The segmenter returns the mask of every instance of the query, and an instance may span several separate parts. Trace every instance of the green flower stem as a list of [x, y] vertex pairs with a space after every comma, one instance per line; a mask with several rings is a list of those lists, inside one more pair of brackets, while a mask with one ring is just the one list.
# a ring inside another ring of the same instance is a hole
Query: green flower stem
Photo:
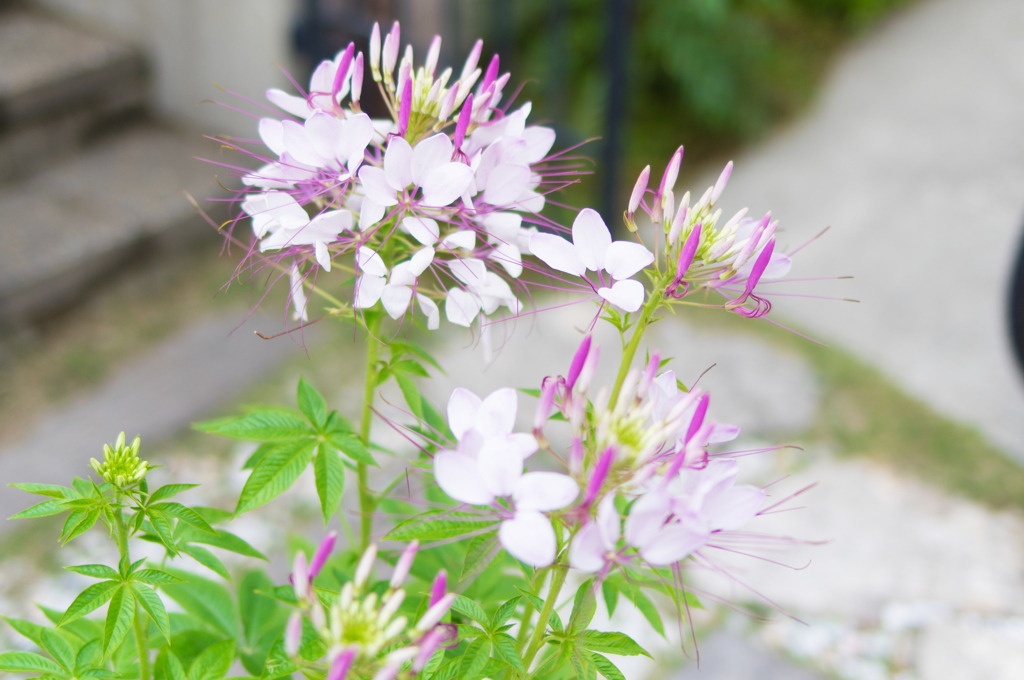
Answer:
[[[524, 606], [524, 610], [521, 618], [521, 622], [517, 637], [517, 646], [521, 653], [525, 649], [530, 623], [534, 609], [532, 601], [528, 599]], [[530, 586], [530, 592], [537, 595], [545, 580], [550, 570], [549, 567], [538, 571], [532, 580]]]
[[568, 568], [564, 565], [555, 565], [551, 567], [552, 581], [544, 606], [541, 611], [526, 654], [523, 660], [523, 666], [528, 670], [534, 658], [543, 644], [548, 622], [553, 611], [559, 594], [567, 576]]
[[135, 607], [134, 628], [135, 640], [139, 656], [139, 676], [140, 680], [149, 680], [149, 673], [148, 620], [137, 601]]
[[660, 285], [649, 293], [647, 302], [642, 309], [641, 315], [636, 324], [632, 337], [624, 349], [616, 381], [608, 402], [610, 409], [614, 407], [625, 379], [628, 373], [645, 331], [650, 324], [652, 316], [661, 303], [663, 290]]
[[[382, 320], [381, 316], [375, 316], [367, 326], [367, 363], [360, 437], [364, 446], [369, 448], [373, 412], [372, 408], [375, 395], [378, 370], [376, 365], [379, 357], [380, 344], [377, 339], [380, 331]], [[375, 508], [375, 500], [373, 494], [368, 487], [368, 464], [359, 462], [357, 466], [359, 487], [361, 526], [360, 537], [361, 553], [369, 547]]]

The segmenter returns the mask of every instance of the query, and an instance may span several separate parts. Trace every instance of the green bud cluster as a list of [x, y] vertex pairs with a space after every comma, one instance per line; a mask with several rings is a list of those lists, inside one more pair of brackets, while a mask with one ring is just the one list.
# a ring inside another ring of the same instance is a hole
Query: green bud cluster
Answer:
[[117, 487], [122, 488], [133, 485], [141, 481], [145, 476], [149, 467], [148, 463], [139, 459], [138, 454], [140, 443], [140, 438], [136, 437], [130, 446], [125, 447], [125, 433], [121, 432], [113, 447], [104, 444], [104, 460], [102, 464], [93, 457], [90, 462], [93, 469], [107, 482]]

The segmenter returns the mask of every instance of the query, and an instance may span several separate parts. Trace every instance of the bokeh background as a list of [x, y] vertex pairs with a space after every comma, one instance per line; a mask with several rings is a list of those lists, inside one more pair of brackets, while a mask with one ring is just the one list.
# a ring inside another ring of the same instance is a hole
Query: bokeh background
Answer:
[[[520, 88], [516, 101], [533, 101], [533, 118], [557, 129], [560, 146], [583, 144], [588, 176], [566, 191], [565, 204], [596, 206], [613, 226], [643, 165], [657, 178], [678, 144], [687, 148], [679, 185], [702, 194], [730, 158], [737, 165], [724, 199], [726, 210], [774, 211], [788, 251], [829, 230], [798, 253], [792, 276], [807, 280], [778, 287], [772, 323], [697, 312], [662, 323], [650, 340], [689, 382], [706, 370], [716, 417], [742, 425], [741, 447], [798, 446], [750, 459], [749, 479], [786, 495], [816, 482], [797, 504], [807, 508], [766, 518], [769, 532], [815, 541], [772, 556], [793, 568], [746, 559], [733, 566], [740, 580], [713, 585], [749, 612], [714, 606], [695, 614], [702, 663], [681, 650], [679, 630], [643, 639], [659, 660], [629, 667], [635, 678], [919, 680], [1024, 678], [1024, 386], [1015, 357], [1013, 299], [1024, 216], [1024, 5], [1017, 0], [501, 0], [0, 0], [0, 481], [66, 482], [122, 430], [142, 435], [147, 458], [172, 479], [205, 484], [190, 500], [228, 508], [245, 478], [237, 470], [250, 451], [189, 431], [189, 423], [253, 402], [288, 404], [302, 373], [340, 409], [358, 405], [359, 353], [350, 328], [317, 324], [268, 342], [254, 336], [286, 330], [285, 293], [255, 280], [227, 285], [238, 262], [191, 201], [217, 221], [226, 218], [236, 158], [216, 138], [253, 139], [265, 88], [305, 81], [314, 65], [352, 40], [363, 46], [374, 21], [401, 20], [403, 35], [421, 56], [435, 32], [444, 35], [441, 63], [457, 67], [479, 36]], [[470, 335], [447, 330], [428, 341], [449, 371], [427, 389], [440, 404], [455, 384], [485, 392], [500, 385], [526, 386], [560, 367], [577, 342], [587, 311], [578, 308], [521, 324], [490, 367]], [[83, 584], [59, 565], [104, 548], [96, 531], [56, 554], [57, 526], [20, 520], [0, 526], [0, 612], [39, 619], [32, 603], [65, 606]], [[236, 522], [236, 531], [276, 558], [270, 569], [280, 577], [288, 550], [319, 534], [309, 479], [269, 511]], [[31, 502], [13, 489], [1, 488], [0, 507], [7, 517]], [[637, 613], [622, 609], [608, 627], [641, 631]], [[400, 449], [401, 441], [380, 422], [374, 435]], [[552, 204], [548, 214], [567, 223], [573, 213]], [[3, 628], [0, 643], [18, 644]]]

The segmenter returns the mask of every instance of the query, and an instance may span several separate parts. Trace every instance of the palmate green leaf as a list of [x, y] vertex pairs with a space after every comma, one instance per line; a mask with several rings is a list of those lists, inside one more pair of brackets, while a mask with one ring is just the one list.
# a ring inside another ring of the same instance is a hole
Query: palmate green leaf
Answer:
[[[541, 611], [544, 606], [544, 600], [537, 596], [521, 588], [517, 587], [516, 589], [518, 590], [529, 600], [536, 610]], [[553, 610], [549, 620], [549, 625], [557, 632], [564, 630], [563, 624], [557, 612]]]
[[158, 510], [174, 517], [188, 525], [200, 531], [212, 534], [217, 534], [217, 531], [213, 529], [203, 517], [193, 510], [177, 502], [165, 502], [149, 506], [149, 510]]
[[586, 650], [567, 643], [562, 643], [563, 657], [567, 659], [573, 666], [576, 676], [580, 680], [596, 680], [596, 667], [592, 661], [591, 656]]
[[[244, 646], [251, 651], [256, 649], [265, 632], [279, 623], [283, 615], [282, 608], [271, 599], [259, 593], [260, 590], [275, 587], [272, 581], [262, 570], [253, 570], [246, 573], [239, 582], [237, 592], [240, 616], [243, 626], [243, 638]], [[251, 672], [259, 673], [259, 669]]]
[[97, 638], [83, 645], [76, 655], [74, 666], [75, 671], [75, 675], [79, 677], [92, 666], [100, 661], [101, 647], [101, 640]]
[[187, 674], [188, 680], [220, 680], [225, 677], [235, 658], [235, 642], [232, 638], [214, 644], [205, 649], [192, 663]]
[[65, 523], [62, 532], [62, 541], [65, 545], [69, 542], [94, 526], [98, 520], [101, 512], [101, 507], [94, 507], [87, 510], [76, 510], [70, 514]]
[[43, 629], [41, 636], [42, 646], [52, 658], [64, 668], [67, 672], [73, 672], [75, 668], [75, 653], [68, 641], [52, 629]]
[[164, 662], [165, 676], [167, 680], [188, 680], [185, 671], [178, 657], [168, 649]]
[[68, 677], [58, 664], [40, 655], [29, 652], [9, 652], [0, 654], [0, 671], [15, 673], [42, 673], [62, 677]]
[[487, 638], [481, 637], [470, 643], [462, 657], [458, 676], [460, 680], [477, 680], [484, 677], [484, 670], [487, 664], [489, 658], [491, 643]]
[[259, 445], [255, 451], [248, 457], [242, 467], [243, 470], [249, 470], [254, 469], [259, 462], [280, 445], [280, 442], [266, 442]]
[[486, 628], [490, 622], [489, 618], [481, 607], [474, 601], [462, 595], [457, 595], [451, 607], [452, 610], [474, 620]]
[[10, 486], [29, 493], [46, 496], [57, 499], [72, 499], [78, 496], [77, 492], [68, 487], [55, 485], [31, 483], [14, 483], [8, 485]]
[[264, 587], [256, 591], [258, 595], [285, 603], [294, 606], [298, 604], [293, 587], [288, 585], [282, 586]]
[[161, 487], [149, 497], [148, 502], [153, 503], [169, 499], [180, 493], [199, 486], [198, 484], [169, 484]]
[[497, 633], [492, 638], [494, 653], [496, 657], [509, 664], [512, 668], [521, 673], [525, 672], [519, 655], [518, 646], [515, 639], [506, 633]]
[[219, 528], [217, 536], [196, 531], [190, 530], [182, 533], [181, 542], [190, 543], [197, 543], [211, 546], [239, 554], [267, 561], [267, 557], [238, 536]]
[[337, 453], [330, 446], [319, 447], [314, 463], [315, 481], [325, 527], [338, 509], [344, 490], [345, 477], [344, 468]]
[[322, 430], [327, 422], [327, 406], [325, 401], [318, 391], [309, 384], [304, 377], [300, 377], [297, 392], [297, 402], [300, 410], [310, 421], [317, 429]]
[[238, 616], [230, 592], [220, 584], [204, 578], [178, 570], [168, 570], [173, 575], [183, 579], [182, 583], [170, 584], [162, 587], [163, 592], [180, 605], [187, 612], [228, 637], [234, 638], [238, 636], [237, 623]]
[[2, 616], [2, 618], [17, 632], [24, 637], [34, 642], [39, 646], [42, 646], [42, 631], [46, 629], [44, 627], [29, 621]]
[[11, 516], [7, 519], [37, 518], [54, 515], [68, 510], [66, 499], [51, 499], [32, 506]]
[[384, 540], [409, 541], [416, 539], [423, 541], [434, 541], [458, 536], [488, 527], [498, 523], [492, 519], [485, 519], [475, 516], [450, 513], [442, 519], [423, 519], [438, 514], [434, 512], [429, 512], [402, 522], [384, 536]]
[[64, 626], [93, 611], [108, 601], [121, 584], [117, 581], [103, 581], [90, 586], [79, 594], [57, 623], [58, 627]]
[[144, 569], [133, 573], [130, 580], [150, 585], [164, 585], [183, 582], [185, 581], [164, 571], [153, 569]]
[[107, 565], [92, 564], [88, 565], [68, 566], [64, 569], [93, 578], [118, 580], [120, 576], [117, 571]]
[[487, 567], [498, 553], [498, 543], [497, 530], [473, 537], [469, 544], [459, 580], [460, 583], [468, 583]]
[[603, 597], [606, 605], [607, 611], [609, 617], [613, 615], [617, 605], [618, 595], [618, 590], [615, 585], [605, 580], [601, 585]]
[[147, 612], [159, 631], [164, 635], [165, 639], [170, 643], [170, 628], [169, 619], [164, 605], [160, 597], [154, 589], [148, 586], [137, 583], [130, 584], [132, 592], [140, 605]]
[[505, 624], [512, 616], [515, 612], [518, 605], [521, 600], [521, 596], [517, 596], [502, 604], [495, 612], [491, 621], [491, 631], [496, 630]]
[[204, 548], [197, 545], [181, 544], [179, 547], [181, 553], [188, 555], [204, 566], [213, 571], [229, 582], [232, 581], [230, 574], [220, 559]]
[[664, 638], [665, 638], [664, 628], [660, 613], [650, 600], [639, 588], [633, 589], [627, 585], [621, 584], [620, 590], [637, 608], [656, 632]]
[[309, 426], [299, 417], [290, 412], [281, 410], [262, 410], [237, 418], [212, 420], [194, 424], [195, 429], [212, 434], [234, 438], [258, 441], [285, 441], [314, 434]]
[[285, 444], [264, 458], [251, 473], [241, 493], [235, 513], [236, 516], [260, 506], [276, 497], [292, 486], [308, 465], [317, 445], [315, 440], [301, 440]]
[[174, 529], [172, 519], [160, 509], [156, 507], [146, 509], [146, 514], [153, 531], [168, 552], [173, 556], [177, 555], [177, 548], [173, 536]]
[[332, 432], [339, 432], [343, 433], [356, 434], [356, 430], [350, 421], [339, 415], [337, 411], [331, 411], [328, 415], [325, 431], [329, 433]]
[[360, 440], [356, 436], [343, 433], [329, 433], [326, 438], [327, 445], [342, 453], [356, 462], [379, 467], [379, 465]]
[[626, 634], [619, 632], [605, 632], [588, 630], [583, 633], [582, 644], [588, 650], [626, 656], [636, 656], [641, 655], [653, 658], [646, 650]]
[[411, 342], [392, 342], [391, 347], [393, 356], [397, 356], [400, 352], [414, 355], [426, 362], [437, 370], [443, 375], [447, 375], [441, 366], [433, 356], [427, 352], [420, 346]]
[[585, 630], [593, 618], [596, 611], [596, 601], [594, 584], [592, 580], [588, 580], [579, 587], [575, 595], [573, 607], [568, 626], [569, 635], [575, 635]]
[[118, 648], [131, 627], [135, 617], [135, 598], [127, 586], [119, 586], [112, 595], [104, 626], [102, 654], [105, 657]]
[[391, 364], [390, 369], [395, 374], [415, 375], [416, 376], [429, 378], [430, 374], [420, 363], [414, 360], [406, 359]]

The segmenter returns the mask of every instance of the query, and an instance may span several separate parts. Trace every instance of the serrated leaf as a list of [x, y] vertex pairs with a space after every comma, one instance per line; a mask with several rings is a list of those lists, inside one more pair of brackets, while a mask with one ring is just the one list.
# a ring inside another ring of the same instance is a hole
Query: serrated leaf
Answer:
[[514, 614], [522, 596], [517, 596], [504, 603], [496, 610], [491, 622], [491, 629], [495, 630], [501, 627]]
[[498, 553], [498, 544], [497, 531], [477, 535], [470, 540], [459, 581], [461, 583], [468, 583], [487, 567]]
[[68, 566], [64, 569], [93, 578], [118, 580], [120, 576], [117, 571], [106, 565], [93, 564], [89, 565]]
[[605, 632], [588, 630], [583, 633], [583, 646], [589, 650], [594, 651], [626, 656], [637, 656], [641, 655], [653, 658], [646, 650], [626, 634], [619, 632]]
[[399, 374], [412, 375], [429, 378], [430, 374], [419, 362], [410, 359], [406, 359], [396, 362], [390, 366], [392, 373]]
[[[273, 582], [263, 571], [253, 570], [246, 573], [240, 581], [237, 590], [237, 594], [241, 621], [243, 625], [245, 647], [251, 650], [256, 649], [262, 636], [268, 627], [273, 627], [281, 609], [273, 600], [257, 592], [265, 588], [273, 588]], [[269, 644], [264, 653], [269, 650]]]
[[395, 376], [397, 383], [410, 410], [418, 419], [423, 420], [423, 399], [412, 380], [402, 373]]
[[208, 421], [195, 424], [196, 429], [212, 434], [234, 438], [258, 441], [286, 441], [313, 434], [313, 432], [303, 420], [290, 412], [278, 410], [263, 410], [237, 418]]
[[460, 680], [476, 680], [483, 677], [483, 672], [487, 664], [489, 657], [491, 644], [488, 639], [483, 637], [475, 640], [467, 647], [462, 657], [459, 672], [459, 676]]
[[[543, 608], [545, 603], [541, 598], [517, 586], [516, 589], [520, 591], [531, 603], [537, 611], [541, 611]], [[562, 631], [564, 627], [558, 614], [557, 611], [552, 610], [549, 623], [554, 631]]]
[[58, 627], [63, 626], [93, 611], [111, 599], [114, 592], [121, 585], [116, 581], [104, 581], [90, 586], [79, 594], [57, 623]]
[[116, 672], [100, 668], [95, 668], [87, 670], [80, 674], [79, 678], [94, 678], [98, 680], [108, 680], [120, 677]]
[[250, 455], [242, 466], [242, 470], [249, 470], [254, 469], [257, 464], [271, 452], [277, 448], [280, 444], [277, 442], [267, 442], [259, 445], [257, 449]]
[[250, 474], [241, 493], [235, 513], [236, 516], [260, 506], [273, 499], [291, 487], [309, 464], [316, 442], [312, 440], [303, 440], [283, 445], [263, 459]]
[[188, 555], [204, 566], [213, 571], [229, 582], [232, 581], [229, 573], [223, 563], [214, 555], [206, 549], [196, 545], [182, 544], [180, 547], [180, 552]]
[[315, 483], [320, 502], [325, 527], [338, 509], [344, 490], [345, 477], [344, 468], [337, 453], [330, 447], [324, 446], [319, 449], [314, 461]]
[[647, 596], [642, 593], [639, 589], [631, 589], [627, 590], [619, 589], [630, 599], [656, 632], [664, 638], [665, 638], [664, 628], [660, 613]]
[[607, 611], [609, 618], [613, 615], [617, 605], [618, 595], [618, 590], [613, 584], [605, 580], [601, 585], [603, 597], [606, 605]]
[[42, 646], [50, 655], [53, 659], [69, 672], [73, 672], [75, 668], [75, 654], [73, 649], [66, 639], [51, 629], [43, 629], [41, 636]]
[[88, 642], [79, 649], [75, 659], [75, 674], [80, 676], [91, 666], [100, 660], [101, 648], [101, 640], [97, 638]]
[[[399, 344], [398, 349], [412, 354], [425, 361], [439, 371], [442, 375], [447, 375], [441, 366], [434, 357], [427, 352], [420, 346], [411, 342], [407, 342]], [[392, 343], [392, 350], [396, 349], [396, 343]]]
[[14, 483], [8, 485], [10, 486], [29, 493], [46, 496], [57, 499], [65, 499], [76, 498], [78, 494], [72, 489], [64, 486], [32, 483]]
[[165, 594], [179, 604], [185, 611], [203, 621], [228, 637], [237, 637], [237, 614], [231, 594], [223, 586], [208, 579], [176, 570], [172, 570], [172, 574], [185, 580], [180, 583], [166, 585], [162, 589]]
[[169, 619], [164, 605], [158, 593], [153, 589], [147, 586], [137, 583], [132, 583], [131, 588], [134, 595], [143, 609], [147, 612], [159, 631], [163, 634], [168, 643], [170, 642], [170, 628]]
[[180, 493], [199, 486], [198, 484], [172, 484], [159, 487], [149, 498], [149, 503], [153, 503], [169, 499]]
[[183, 582], [185, 581], [164, 571], [153, 569], [144, 569], [134, 573], [131, 580], [150, 585], [164, 585]]
[[462, 595], [457, 595], [451, 607], [452, 610], [474, 620], [485, 627], [489, 624], [489, 619], [483, 609], [474, 601]]
[[42, 631], [46, 629], [44, 627], [29, 621], [3, 616], [4, 620], [16, 631], [21, 635], [34, 642], [39, 646], [42, 646]]
[[232, 638], [214, 644], [208, 647], [193, 661], [188, 672], [188, 680], [220, 680], [225, 677], [235, 658], [235, 642]]
[[363, 444], [356, 436], [338, 433], [329, 433], [326, 438], [326, 443], [349, 458], [357, 462], [379, 467], [379, 465]]
[[7, 518], [11, 519], [36, 518], [54, 515], [68, 510], [66, 499], [51, 499], [32, 506]]
[[498, 633], [492, 637], [492, 640], [495, 656], [504, 661], [517, 671], [521, 673], [526, 673], [519, 655], [518, 646], [515, 639], [506, 633]]
[[498, 523], [492, 519], [481, 519], [477, 517], [462, 517], [454, 515], [449, 515], [444, 519], [430, 519], [423, 521], [424, 514], [414, 518], [402, 522], [385, 535], [384, 539], [404, 542], [416, 539], [426, 542], [449, 538], [480, 530]]
[[118, 648], [132, 625], [135, 614], [135, 598], [127, 587], [118, 587], [111, 597], [104, 626], [103, 641], [103, 656], [105, 657]]
[[164, 547], [172, 555], [177, 555], [177, 549], [176, 544], [173, 538], [173, 528], [171, 518], [158, 508], [154, 507], [146, 509], [146, 514], [149, 520], [150, 525]]
[[164, 667], [166, 680], [188, 680], [185, 671], [178, 657], [168, 649], [165, 659]]
[[66, 677], [60, 666], [49, 659], [37, 654], [29, 652], [9, 652], [0, 654], [0, 671], [11, 672], [44, 673], [62, 677]]
[[297, 402], [300, 410], [313, 424], [317, 428], [322, 430], [326, 424], [327, 420], [327, 406], [325, 401], [318, 391], [313, 388], [304, 377], [300, 377], [297, 392]]
[[190, 508], [179, 503], [175, 502], [165, 502], [149, 507], [157, 509], [176, 518], [180, 521], [202, 532], [213, 534], [219, 533], [211, 527], [202, 516]]
[[575, 595], [573, 607], [568, 626], [569, 635], [575, 635], [586, 629], [596, 612], [596, 600], [593, 581], [589, 580], [579, 587]]
[[339, 432], [355, 434], [356, 431], [352, 424], [346, 419], [339, 415], [337, 411], [332, 411], [328, 416], [325, 431], [329, 433], [334, 432]]
[[182, 537], [183, 542], [204, 544], [239, 554], [267, 561], [269, 559], [245, 541], [236, 535], [221, 529], [216, 536], [199, 532], [189, 533]]

